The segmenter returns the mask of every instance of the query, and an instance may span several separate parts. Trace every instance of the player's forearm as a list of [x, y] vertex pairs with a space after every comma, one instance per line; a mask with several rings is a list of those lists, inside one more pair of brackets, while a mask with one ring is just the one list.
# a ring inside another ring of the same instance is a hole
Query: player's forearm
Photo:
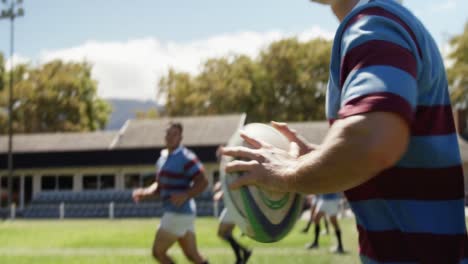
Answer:
[[198, 195], [204, 191], [208, 185], [208, 181], [205, 176], [204, 174], [199, 174], [194, 179], [192, 187], [187, 190], [187, 192], [186, 192], [189, 197], [192, 198]]
[[158, 186], [158, 182], [155, 181], [152, 185], [149, 186], [144, 189], [144, 192], [146, 196], [151, 196], [156, 195], [157, 188]]
[[[408, 138], [408, 132], [402, 133], [405, 129], [406, 124], [393, 123], [395, 115], [389, 124], [383, 124], [381, 118], [387, 118], [389, 114], [380, 113], [367, 116], [365, 120], [358, 116], [339, 121], [333, 126], [323, 143], [318, 149], [300, 158], [294, 171], [294, 175], [288, 183], [290, 189], [306, 193], [328, 193], [344, 191], [365, 182], [385, 169], [394, 165], [401, 157], [406, 149]], [[393, 129], [400, 129], [394, 133]]]

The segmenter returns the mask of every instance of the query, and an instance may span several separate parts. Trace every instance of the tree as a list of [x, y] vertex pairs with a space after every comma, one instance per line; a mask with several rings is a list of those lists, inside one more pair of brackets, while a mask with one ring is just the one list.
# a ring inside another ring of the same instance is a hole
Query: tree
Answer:
[[273, 119], [295, 121], [300, 121], [324, 119], [325, 88], [328, 80], [331, 49], [331, 43], [325, 40], [317, 39], [304, 43], [300, 43], [297, 39], [291, 38], [274, 43], [265, 51], [260, 54], [260, 63], [268, 74], [267, 85], [262, 85], [260, 105], [264, 122]]
[[450, 43], [453, 47], [453, 51], [450, 53], [449, 57], [453, 62], [452, 66], [448, 70], [448, 77], [450, 85], [451, 94], [451, 98], [454, 103], [461, 103], [466, 104], [468, 100], [468, 23], [465, 24], [464, 32], [461, 34], [452, 38]]
[[[97, 83], [91, 77], [91, 65], [85, 62], [81, 63], [66, 63], [56, 60], [35, 68], [25, 64], [16, 66], [13, 70], [14, 80], [14, 92], [13, 129], [15, 133], [30, 133], [76, 131], [92, 131], [104, 128], [106, 124], [111, 110], [108, 103], [96, 97]], [[0, 92], [0, 107], [6, 107], [7, 89]], [[5, 126], [6, 118], [0, 117], [0, 133], [6, 133]]]
[[293, 38], [272, 43], [267, 49], [263, 50], [256, 60], [242, 55], [209, 59], [203, 64], [201, 72], [196, 76], [191, 76], [187, 73], [179, 73], [172, 69], [159, 81], [159, 87], [166, 98], [166, 114], [170, 116], [179, 115], [197, 115], [235, 113], [246, 112], [249, 120], [263, 122], [271, 120], [301, 121], [323, 119], [324, 115], [325, 89], [328, 77], [329, 59], [331, 51], [331, 42], [318, 39], [303, 43]]

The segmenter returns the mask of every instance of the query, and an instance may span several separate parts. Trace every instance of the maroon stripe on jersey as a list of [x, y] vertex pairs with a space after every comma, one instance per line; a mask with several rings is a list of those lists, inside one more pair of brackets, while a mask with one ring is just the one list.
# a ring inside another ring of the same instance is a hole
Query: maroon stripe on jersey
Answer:
[[190, 187], [188, 186], [190, 185], [182, 185], [166, 184], [160, 184], [158, 187], [162, 190], [185, 190]]
[[413, 119], [413, 113], [410, 104], [403, 98], [398, 95], [392, 93], [386, 92], [380, 92], [365, 95], [355, 98], [347, 102], [340, 110], [338, 114], [340, 118], [344, 118], [349, 116], [371, 112], [392, 112], [397, 114], [403, 118], [410, 126]]
[[340, 88], [342, 88], [348, 76], [351, 71], [361, 69], [366, 67], [380, 65], [394, 67], [406, 72], [414, 78], [417, 79], [417, 63], [415, 58], [411, 52], [402, 46], [387, 41], [379, 40], [371, 40], [355, 47], [346, 53], [341, 64], [340, 75]]
[[184, 174], [175, 173], [163, 170], [161, 172], [160, 170], [159, 177], [164, 177], [174, 179], [184, 179], [186, 178]]
[[368, 257], [378, 262], [406, 262], [429, 263], [459, 263], [466, 253], [467, 238], [466, 234], [459, 234], [453, 235], [404, 233], [396, 230], [388, 231], [367, 231], [358, 225], [360, 250], [360, 254]]
[[[395, 167], [388, 169], [366, 182], [345, 192], [347, 199], [352, 202], [373, 199], [388, 199], [411, 200], [455, 200], [464, 198], [464, 185], [463, 170], [461, 166], [453, 166], [455, 167], [423, 169], [421, 168], [401, 168]], [[387, 190], [393, 190], [390, 192]]]
[[184, 165], [184, 170], [186, 171], [188, 170], [192, 167], [197, 163], [198, 163], [198, 160], [196, 159], [194, 159], [188, 162], [188, 163]]
[[438, 105], [434, 106], [418, 106], [415, 115], [414, 122], [412, 125], [411, 132], [413, 136], [418, 136], [441, 135], [455, 133], [456, 131], [453, 118], [452, 109], [450, 105]]
[[413, 31], [404, 21], [394, 14], [380, 7], [372, 7], [364, 9], [349, 20], [344, 28], [343, 32], [344, 32], [352, 25], [356, 22], [363, 18], [367, 16], [380, 16], [392, 20], [402, 26], [408, 33], [411, 37], [414, 43], [417, 47], [419, 55], [422, 59], [422, 51], [417, 40], [416, 36]]

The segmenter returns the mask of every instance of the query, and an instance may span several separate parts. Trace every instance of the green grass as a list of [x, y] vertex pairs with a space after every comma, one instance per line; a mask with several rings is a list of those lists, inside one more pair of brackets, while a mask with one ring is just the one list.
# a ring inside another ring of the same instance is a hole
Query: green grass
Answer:
[[[53, 220], [31, 221], [25, 220], [0, 222], [0, 263], [7, 264], [37, 263], [41, 264], [108, 263], [116, 264], [147, 263], [154, 263], [150, 255], [150, 249], [159, 219], [126, 219], [122, 220]], [[340, 221], [343, 231], [343, 241], [348, 254], [340, 255], [329, 253], [329, 249], [334, 246], [336, 241], [334, 235], [322, 235], [320, 241], [321, 249], [312, 251], [304, 249], [304, 245], [312, 239], [313, 231], [306, 235], [300, 233], [299, 231], [306, 222], [300, 221], [286, 238], [276, 243], [264, 244], [253, 241], [239, 233], [237, 229], [235, 235], [238, 240], [254, 250], [250, 263], [266, 264], [287, 263], [359, 263], [357, 251], [357, 235], [354, 225], [354, 219], [344, 219]], [[196, 222], [196, 229], [198, 245], [203, 255], [207, 256], [211, 263], [234, 263], [234, 256], [229, 246], [216, 236], [218, 221], [213, 218], [198, 218]], [[178, 263], [189, 263], [183, 256], [178, 246], [174, 246], [170, 253]]]

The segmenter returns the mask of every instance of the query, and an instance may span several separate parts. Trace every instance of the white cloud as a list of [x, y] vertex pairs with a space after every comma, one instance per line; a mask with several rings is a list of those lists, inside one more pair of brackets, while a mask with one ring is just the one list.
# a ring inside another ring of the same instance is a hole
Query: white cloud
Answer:
[[[170, 66], [180, 71], [185, 71], [195, 74], [199, 71], [200, 65], [207, 59], [232, 54], [245, 54], [253, 57], [257, 55], [259, 51], [270, 43], [285, 37], [294, 36], [277, 30], [268, 32], [244, 32], [218, 35], [210, 38], [187, 43], [167, 42], [152, 38], [139, 39], [122, 42], [100, 42], [90, 41], [80, 46], [58, 50], [41, 52], [38, 59], [40, 64], [55, 59], [61, 59], [67, 61], [81, 61], [86, 60], [93, 64], [93, 76], [98, 82], [98, 94], [105, 98], [155, 99], [158, 79], [165, 74]], [[331, 39], [334, 34], [323, 30], [317, 26], [295, 35], [303, 42], [317, 37]]]
[[[15, 66], [21, 64], [28, 63], [31, 61], [30, 58], [25, 57], [19, 54], [14, 54], [13, 57], [13, 63]], [[12, 61], [11, 62], [11, 57], [5, 61], [5, 68], [6, 70], [10, 70], [11, 69], [11, 65]]]
[[456, 8], [458, 3], [457, 2], [456, 0], [449, 0], [447, 1], [442, 1], [435, 4], [431, 6], [431, 10], [436, 12], [444, 10], [447, 11], [452, 10]]
[[427, 5], [422, 9], [418, 9], [416, 8], [414, 9], [416, 14], [421, 17], [425, 15], [426, 16], [431, 16], [435, 14], [438, 14], [442, 12], [449, 12], [455, 9], [461, 4], [461, 0], [449, 0], [445, 1], [434, 1], [434, 2]]

